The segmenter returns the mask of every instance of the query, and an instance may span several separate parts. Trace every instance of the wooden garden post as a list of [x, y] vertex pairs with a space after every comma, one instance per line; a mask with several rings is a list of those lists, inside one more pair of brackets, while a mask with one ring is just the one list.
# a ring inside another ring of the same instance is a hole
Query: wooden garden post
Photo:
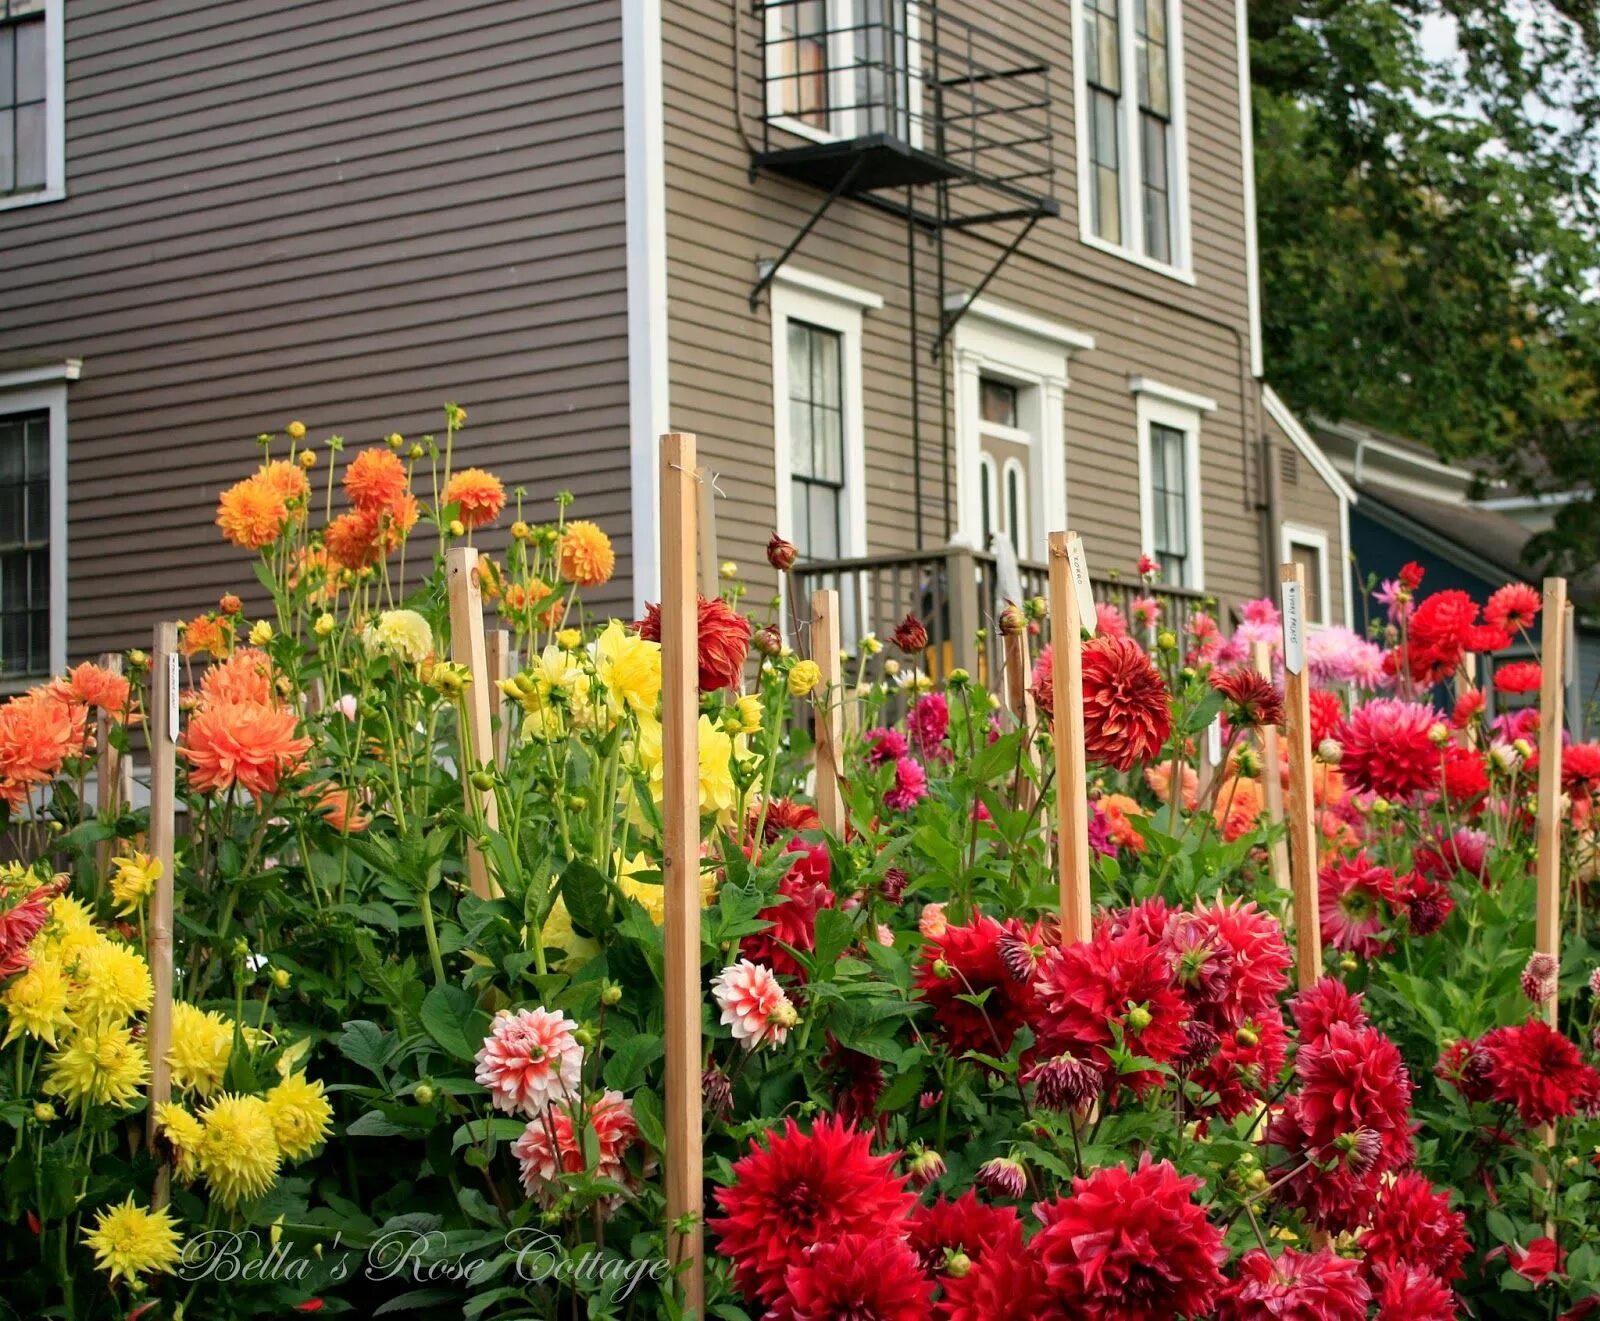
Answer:
[[1091, 911], [1087, 797], [1084, 742], [1082, 639], [1083, 620], [1095, 618], [1081, 542], [1074, 532], [1055, 532], [1049, 537], [1049, 583], [1053, 654], [1052, 672], [1057, 799], [1061, 938], [1064, 944], [1090, 939]]
[[1285, 731], [1289, 772], [1288, 805], [1291, 883], [1297, 952], [1296, 969], [1298, 986], [1303, 990], [1316, 982], [1322, 974], [1322, 950], [1317, 885], [1318, 858], [1310, 729], [1309, 684], [1305, 663], [1305, 571], [1301, 564], [1281, 565], [1282, 624], [1284, 633]]
[[665, 1030], [665, 1173], [669, 1257], [681, 1269], [686, 1315], [700, 1321], [704, 1316], [703, 1239], [703, 1160], [699, 849], [697, 524], [698, 498], [694, 435], [670, 432], [662, 437], [660, 459], [662, 708], [664, 780], [663, 827]]
[[[123, 757], [112, 744], [111, 732], [115, 725], [112, 714], [101, 710], [96, 717], [97, 760], [96, 777], [96, 815], [102, 821], [118, 812], [127, 801], [122, 795]], [[96, 847], [97, 869], [101, 878], [108, 872], [116, 844], [114, 837], [100, 842]], [[100, 657], [100, 666], [109, 672], [120, 675], [123, 671], [123, 659], [120, 654], [106, 653]], [[122, 720], [126, 726], [128, 713], [125, 709]], [[132, 708], [131, 690], [127, 705]]]
[[[1284, 799], [1282, 777], [1282, 759], [1279, 730], [1275, 725], [1266, 724], [1261, 727], [1263, 767], [1262, 779], [1267, 817], [1274, 834], [1269, 851], [1269, 869], [1274, 880], [1279, 886], [1287, 888], [1290, 884], [1287, 842], [1280, 829], [1284, 820]], [[1270, 681], [1273, 677], [1271, 646], [1264, 641], [1252, 644], [1253, 665], [1257, 673]]]
[[[1567, 583], [1563, 577], [1549, 577], [1543, 581], [1542, 673], [1540, 703], [1539, 758], [1537, 781], [1536, 854], [1536, 951], [1555, 957], [1559, 968], [1562, 837], [1561, 785], [1564, 708]], [[1556, 1024], [1557, 997], [1553, 992], [1541, 1007], [1552, 1027]]]
[[[153, 985], [153, 1000], [147, 1023], [147, 1050], [150, 1067], [145, 1140], [155, 1150], [156, 1108], [171, 1099], [171, 1069], [168, 1061], [172, 1032], [174, 961], [173, 957], [176, 794], [176, 747], [179, 730], [179, 659], [177, 623], [168, 622], [155, 625], [151, 661], [151, 701], [148, 707], [147, 736], [150, 759], [150, 813], [147, 843], [150, 856], [160, 864], [151, 899], [147, 954]], [[170, 1190], [170, 1168], [164, 1161], [159, 1165], [151, 1202], [158, 1207], [165, 1206]]]
[[[450, 608], [452, 661], [467, 668], [471, 678], [463, 695], [460, 718], [465, 726], [472, 764], [459, 767], [468, 821], [478, 820], [490, 831], [498, 828], [497, 802], [492, 789], [479, 791], [471, 783], [471, 774], [480, 766], [494, 764], [495, 754], [490, 711], [489, 674], [480, 585], [475, 572], [479, 556], [475, 547], [453, 547], [446, 552], [447, 584]], [[491, 879], [477, 839], [469, 833], [466, 858], [471, 889], [479, 898], [498, 898], [500, 888]]]
[[815, 759], [815, 796], [819, 816], [825, 830], [842, 840], [845, 833], [845, 815], [840, 786], [842, 775], [842, 701], [839, 648], [839, 594], [834, 588], [813, 591], [811, 602], [811, 653], [822, 674], [822, 680], [813, 696]]
[[[1458, 703], [1474, 690], [1477, 664], [1475, 656], [1469, 653], [1462, 657], [1454, 677], [1454, 697]], [[1474, 741], [1474, 726], [1467, 721], [1457, 735], [1460, 745], [1470, 747]]]
[[486, 636], [486, 656], [488, 668], [487, 692], [489, 701], [491, 722], [494, 727], [494, 760], [498, 766], [503, 766], [506, 759], [509, 741], [510, 716], [504, 694], [499, 685], [500, 681], [511, 677], [510, 632], [505, 629], [493, 629]]
[[[1038, 767], [1037, 747], [1034, 737], [1036, 715], [1030, 684], [1031, 676], [1026, 629], [1021, 632], [1002, 634], [1006, 703], [1026, 743], [1024, 754], [1031, 766]], [[1033, 784], [1026, 773], [1019, 771], [1014, 797], [1014, 806], [1024, 810], [1031, 808], [1035, 800]]]

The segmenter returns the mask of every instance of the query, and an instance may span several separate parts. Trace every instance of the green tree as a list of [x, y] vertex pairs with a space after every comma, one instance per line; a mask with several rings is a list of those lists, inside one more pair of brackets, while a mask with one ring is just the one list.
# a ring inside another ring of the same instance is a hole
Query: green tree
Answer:
[[[1480, 460], [1528, 488], [1587, 488], [1600, 466], [1600, 311], [1591, 300], [1600, 256], [1600, 4], [1559, 0], [1256, 0], [1250, 5], [1265, 336], [1269, 376], [1295, 407], [1329, 417], [1354, 419], [1429, 443], [1448, 458]], [[1600, 511], [1584, 503], [1569, 507], [1541, 547], [1569, 566], [1600, 562]]]

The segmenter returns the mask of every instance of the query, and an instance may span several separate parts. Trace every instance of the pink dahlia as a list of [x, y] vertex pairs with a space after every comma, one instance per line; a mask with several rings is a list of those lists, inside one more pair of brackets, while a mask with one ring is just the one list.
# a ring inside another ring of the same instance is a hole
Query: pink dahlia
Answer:
[[1236, 1276], [1222, 1293], [1216, 1321], [1365, 1321], [1371, 1295], [1357, 1263], [1325, 1250], [1307, 1254], [1288, 1249], [1274, 1259], [1258, 1247], [1244, 1254], [1235, 1266]]
[[[531, 1121], [510, 1148], [520, 1165], [522, 1185], [526, 1193], [548, 1203], [560, 1193], [559, 1175], [587, 1173], [628, 1186], [637, 1183], [624, 1164], [625, 1154], [641, 1139], [630, 1101], [614, 1090], [608, 1090], [586, 1107], [559, 1105]], [[591, 1132], [597, 1159], [593, 1169], [588, 1169], [584, 1152]], [[583, 1129], [574, 1128], [574, 1111], [581, 1111]]]
[[905, 735], [896, 730], [884, 727], [868, 729], [863, 737], [866, 748], [866, 759], [869, 765], [876, 767], [895, 761], [909, 753], [909, 743]]
[[1293, 1101], [1296, 1115], [1313, 1145], [1332, 1156], [1349, 1149], [1344, 1140], [1361, 1128], [1376, 1133], [1380, 1146], [1374, 1166], [1384, 1171], [1406, 1165], [1412, 1154], [1410, 1109], [1413, 1087], [1406, 1067], [1394, 1043], [1375, 1027], [1354, 1028], [1334, 1023], [1320, 1041], [1301, 1045], [1294, 1068], [1299, 1087]]
[[943, 693], [931, 692], [917, 698], [906, 717], [906, 722], [918, 752], [924, 759], [931, 761], [948, 760], [952, 754], [947, 743], [950, 721], [948, 701]]
[[1351, 788], [1403, 801], [1435, 785], [1439, 775], [1440, 755], [1430, 734], [1439, 717], [1431, 707], [1398, 699], [1375, 699], [1354, 708], [1335, 734], [1342, 750], [1339, 767]]
[[1220, 1266], [1227, 1256], [1221, 1232], [1191, 1198], [1201, 1180], [1180, 1175], [1168, 1161], [1153, 1162], [1147, 1152], [1135, 1170], [1113, 1165], [1073, 1180], [1072, 1194], [1035, 1208], [1045, 1226], [1031, 1244], [1066, 1315], [1121, 1321], [1170, 1321], [1177, 1316], [1202, 1316], [1210, 1313], [1223, 1282]]
[[488, 1089], [495, 1109], [536, 1119], [555, 1102], [578, 1095], [584, 1051], [573, 1036], [579, 1024], [561, 1014], [541, 1008], [499, 1012], [476, 1058], [476, 1081]]
[[921, 765], [912, 758], [903, 756], [896, 760], [894, 770], [894, 783], [884, 794], [885, 805], [895, 811], [909, 811], [919, 802], [928, 796], [927, 776]]
[[734, 1038], [747, 1051], [753, 1051], [765, 1045], [779, 1045], [786, 1039], [789, 1029], [797, 1020], [796, 1012], [772, 971], [763, 965], [741, 959], [727, 967], [712, 980], [711, 989], [721, 1013], [721, 1023], [730, 1027]]
[[767, 1315], [770, 1321], [897, 1321], [925, 1321], [932, 1309], [933, 1284], [922, 1271], [903, 1239], [881, 1230], [842, 1234], [813, 1244], [786, 1268], [782, 1290]]
[[1395, 894], [1396, 878], [1391, 870], [1374, 862], [1364, 851], [1351, 857], [1339, 856], [1325, 865], [1319, 873], [1319, 913], [1323, 943], [1366, 959], [1372, 958], [1388, 947], [1381, 933], [1390, 923], [1389, 900]]

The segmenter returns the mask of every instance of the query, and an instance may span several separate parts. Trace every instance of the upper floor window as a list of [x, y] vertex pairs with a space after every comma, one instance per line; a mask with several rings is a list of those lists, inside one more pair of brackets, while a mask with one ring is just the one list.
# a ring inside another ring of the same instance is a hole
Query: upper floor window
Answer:
[[1216, 410], [1215, 400], [1137, 376], [1129, 380], [1136, 399], [1142, 545], [1159, 563], [1165, 585], [1199, 590], [1204, 588], [1203, 521], [1200, 451], [1202, 414]]
[[0, 0], [0, 207], [57, 199], [64, 193], [64, 83], [62, 61], [62, 0]]
[[912, 74], [920, 65], [921, 0], [765, 0], [763, 8], [768, 122], [802, 136], [824, 141], [888, 132], [921, 145], [921, 80]]
[[1187, 206], [1184, 157], [1179, 0], [1075, 0], [1079, 14], [1078, 89], [1080, 210], [1084, 240], [1165, 271], [1187, 277]]

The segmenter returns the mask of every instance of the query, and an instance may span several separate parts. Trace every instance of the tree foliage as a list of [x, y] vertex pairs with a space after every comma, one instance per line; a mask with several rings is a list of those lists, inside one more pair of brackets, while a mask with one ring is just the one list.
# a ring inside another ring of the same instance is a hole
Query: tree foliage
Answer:
[[[1600, 310], [1591, 299], [1600, 255], [1600, 4], [1566, 0], [1257, 0], [1250, 5], [1265, 336], [1269, 376], [1295, 407], [1330, 417], [1357, 420], [1429, 443], [1449, 458], [1480, 460], [1528, 489], [1588, 488], [1600, 464]], [[1591, 503], [1570, 506], [1540, 549], [1571, 565], [1600, 561], [1600, 522]]]

